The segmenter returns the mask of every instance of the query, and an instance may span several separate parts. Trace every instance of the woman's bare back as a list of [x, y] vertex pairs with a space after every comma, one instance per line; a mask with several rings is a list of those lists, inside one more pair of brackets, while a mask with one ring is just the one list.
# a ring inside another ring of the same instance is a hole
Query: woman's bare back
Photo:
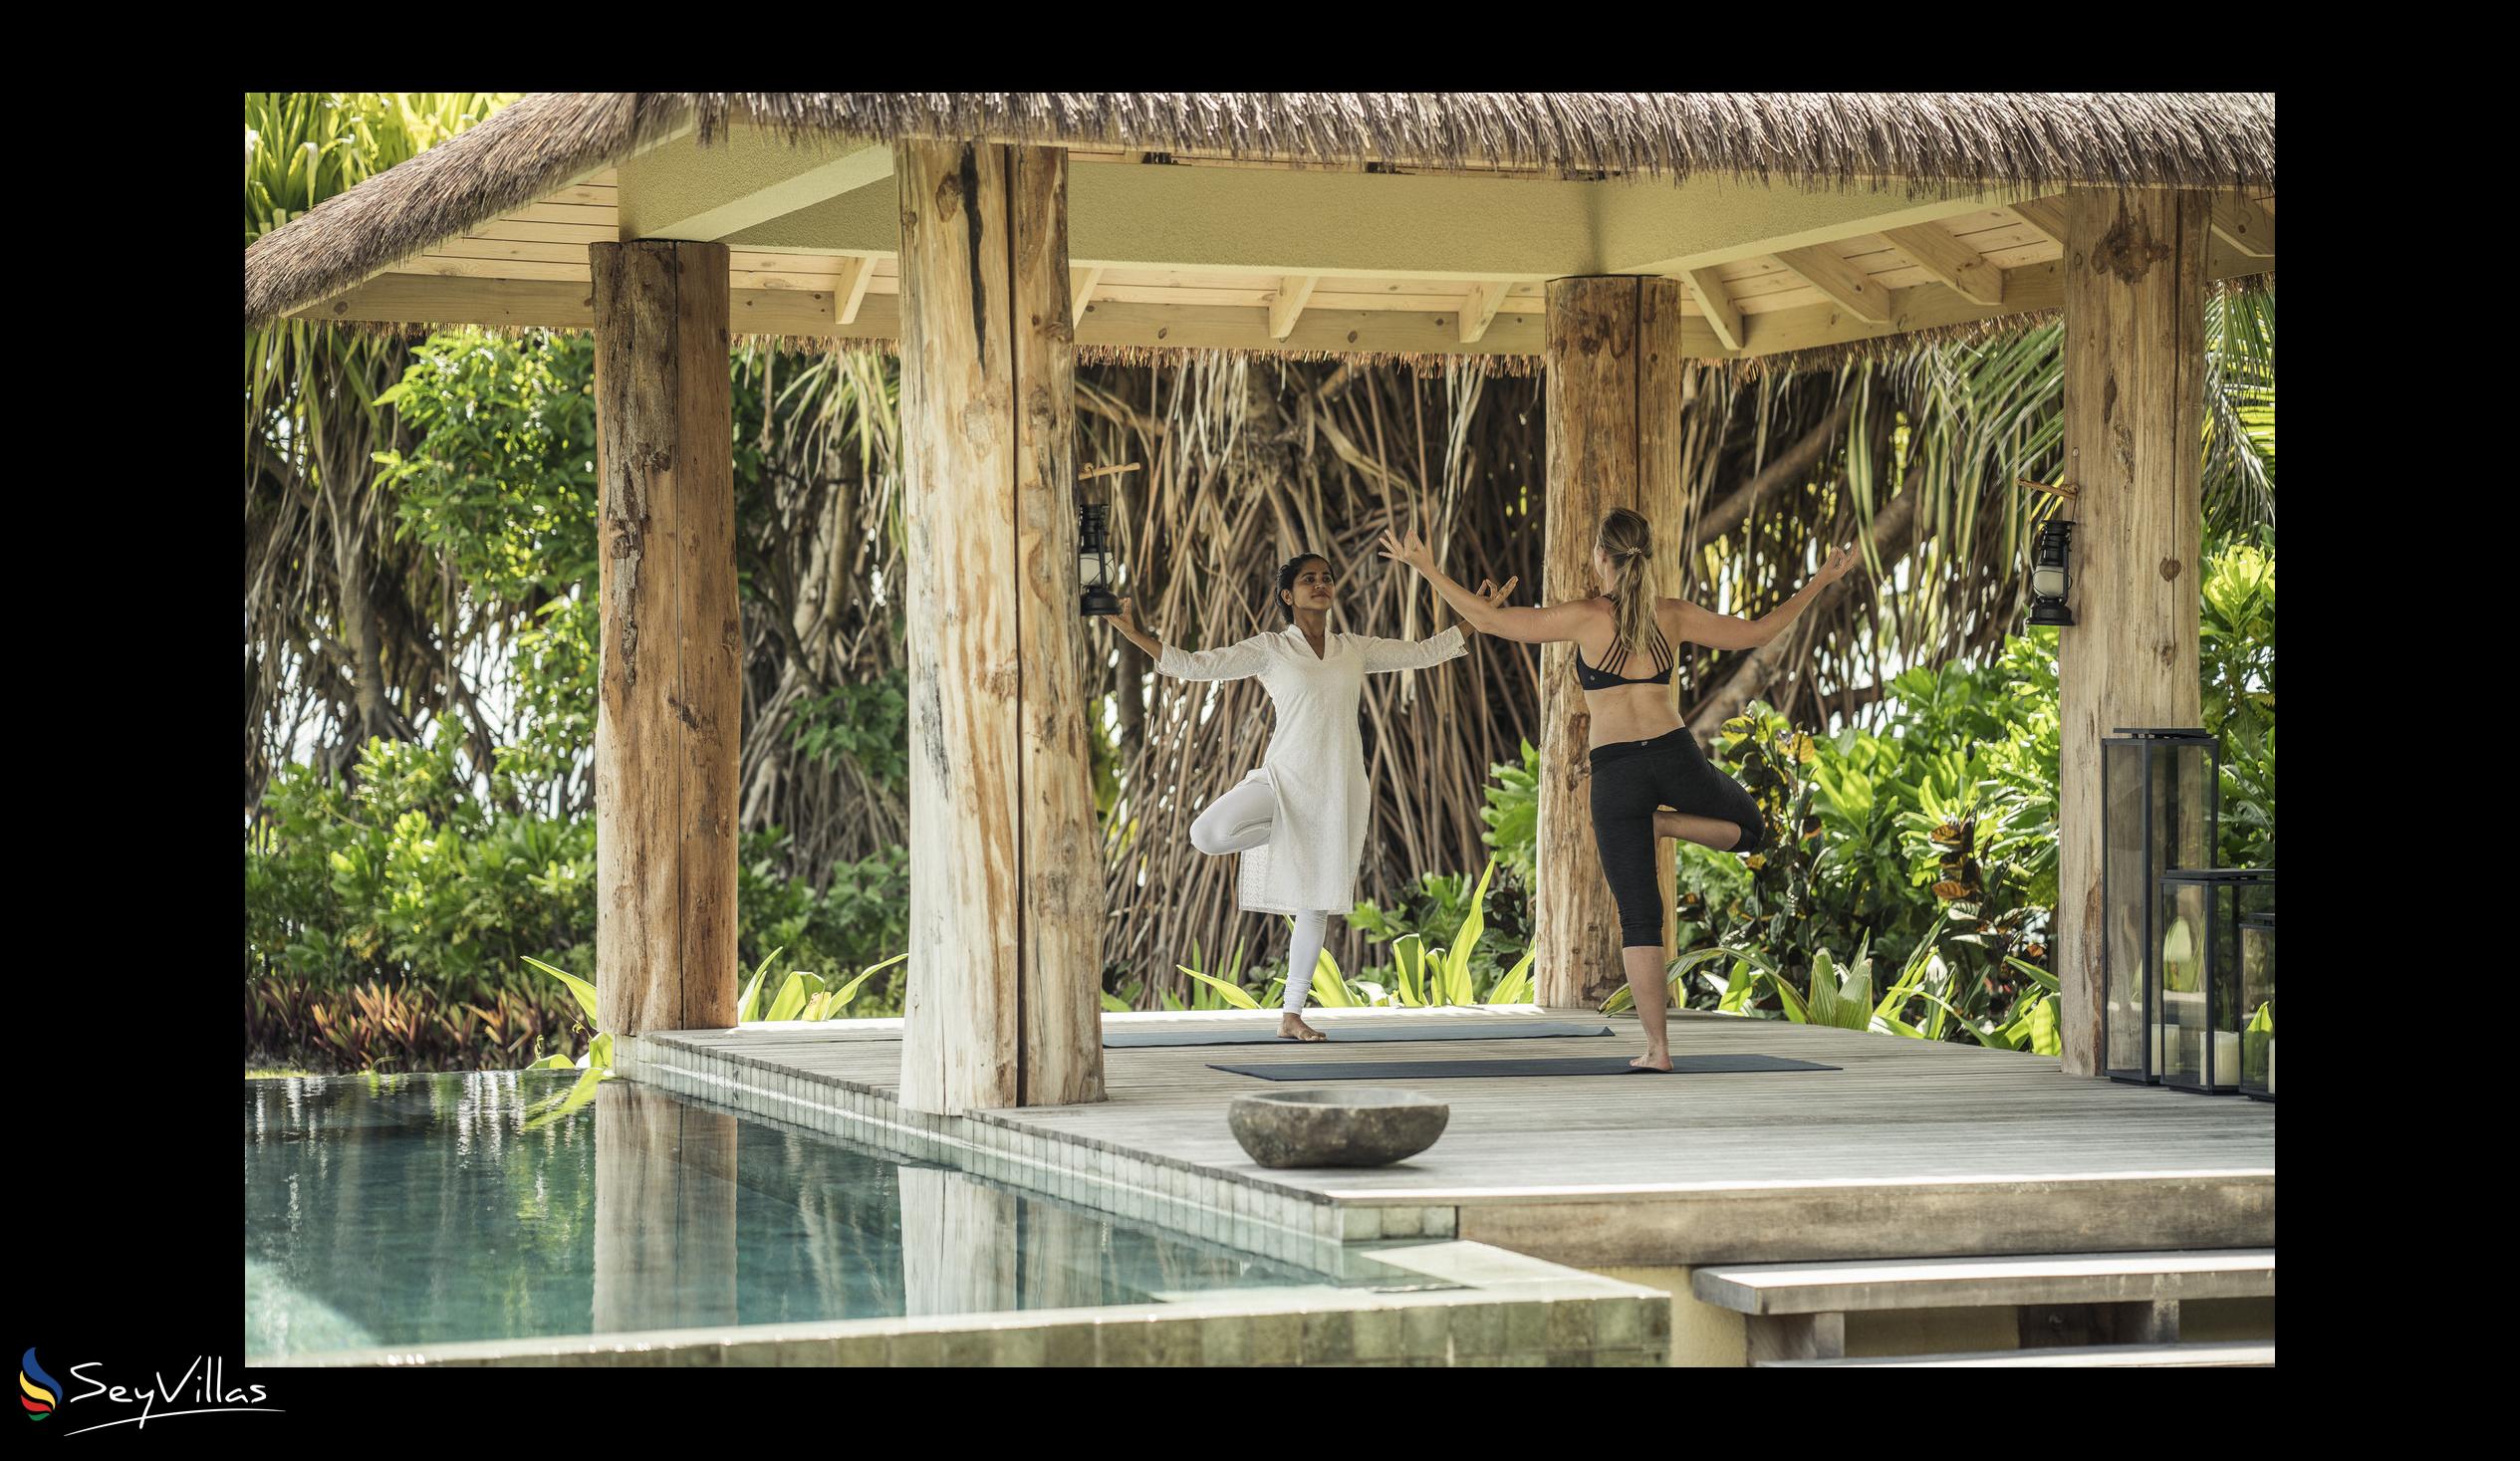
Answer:
[[[1584, 692], [1590, 722], [1589, 746], [1653, 739], [1683, 725], [1674, 707], [1670, 682], [1616, 685]], [[1598, 609], [1574, 641], [1585, 663], [1599, 667], [1616, 653], [1616, 621], [1610, 599], [1600, 598], [1587, 602]], [[1656, 599], [1654, 613], [1655, 623], [1675, 654], [1680, 642], [1675, 600]], [[1626, 664], [1617, 666], [1617, 672], [1630, 676], [1652, 672], [1651, 656], [1632, 647]]]

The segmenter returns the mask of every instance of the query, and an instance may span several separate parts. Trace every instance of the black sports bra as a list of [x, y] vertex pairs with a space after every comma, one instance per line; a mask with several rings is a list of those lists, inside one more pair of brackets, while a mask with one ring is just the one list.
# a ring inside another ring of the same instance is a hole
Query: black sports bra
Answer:
[[1621, 676], [1617, 671], [1624, 668], [1628, 658], [1628, 647], [1623, 643], [1615, 645], [1602, 667], [1596, 668], [1585, 663], [1579, 643], [1575, 652], [1580, 686], [1587, 691], [1627, 684], [1668, 684], [1674, 657], [1657, 624], [1649, 621], [1648, 652], [1657, 667], [1656, 672], [1633, 679]]

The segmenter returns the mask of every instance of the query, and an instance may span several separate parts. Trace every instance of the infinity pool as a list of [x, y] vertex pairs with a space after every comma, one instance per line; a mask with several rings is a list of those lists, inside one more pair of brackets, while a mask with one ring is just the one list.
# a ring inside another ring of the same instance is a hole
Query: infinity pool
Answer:
[[1340, 1279], [1140, 1226], [944, 1167], [902, 1161], [835, 1138], [621, 1080], [604, 1083], [591, 1105], [560, 1115], [549, 1106], [576, 1082], [572, 1071], [246, 1081], [245, 1098], [246, 1358], [269, 1363], [333, 1350], [459, 1340], [613, 1334], [664, 1329], [1142, 1304], [1202, 1291], [1309, 1286], [1424, 1287], [1426, 1279], [1365, 1260]]

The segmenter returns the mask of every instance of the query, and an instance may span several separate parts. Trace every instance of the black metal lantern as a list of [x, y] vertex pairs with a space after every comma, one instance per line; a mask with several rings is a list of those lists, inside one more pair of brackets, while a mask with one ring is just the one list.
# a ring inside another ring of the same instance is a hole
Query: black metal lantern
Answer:
[[2238, 951], [2240, 966], [2241, 1042], [2240, 1093], [2245, 1096], [2271, 1102], [2275, 1099], [2274, 996], [2275, 990], [2274, 919], [2270, 893], [2269, 906], [2256, 912], [2244, 906], [2239, 915]]
[[2160, 1084], [2163, 1057], [2159, 1044], [2162, 931], [2156, 924], [2158, 879], [2168, 869], [2202, 867], [2213, 862], [2218, 811], [2218, 741], [2203, 729], [2119, 729], [2102, 742], [2103, 1068], [2111, 1079], [2137, 1084]]
[[2242, 914], [2272, 911], [2273, 873], [2259, 869], [2173, 868], [2159, 878], [2156, 926], [2162, 941], [2152, 1040], [2159, 1052], [2155, 1062], [2163, 1085], [2186, 1091], [2213, 1095], [2237, 1091], [2243, 1064], [2240, 934]]
[[1118, 614], [1121, 605], [1112, 588], [1114, 578], [1109, 539], [1108, 503], [1085, 503], [1080, 508], [1079, 549], [1080, 611], [1088, 617]]
[[2077, 622], [2065, 602], [2070, 583], [2070, 538], [2073, 522], [2053, 516], [2040, 525], [2030, 583], [2032, 606], [2028, 618], [2029, 624], [2070, 626]]

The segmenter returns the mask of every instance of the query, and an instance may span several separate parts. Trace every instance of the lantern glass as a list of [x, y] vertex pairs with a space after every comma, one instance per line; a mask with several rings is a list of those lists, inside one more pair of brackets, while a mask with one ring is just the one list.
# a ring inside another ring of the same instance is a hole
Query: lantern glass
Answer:
[[2161, 939], [2152, 1041], [2156, 1047], [2155, 1064], [2163, 1083], [2177, 1089], [2210, 1094], [2237, 1091], [2242, 1070], [2243, 982], [2240, 937], [2243, 915], [2271, 909], [2272, 873], [2263, 870], [2173, 868], [2159, 878], [2157, 927]]
[[2167, 926], [2161, 922], [2158, 881], [2167, 868], [2204, 866], [2212, 861], [2217, 811], [2217, 742], [2201, 729], [2122, 730], [2102, 742], [2103, 1009], [2105, 1069], [2110, 1078], [2143, 1085], [2162, 1081], [2161, 957]]
[[2239, 931], [2240, 985], [2242, 1028], [2240, 1090], [2243, 1095], [2269, 1101], [2275, 1100], [2274, 998], [2275, 966], [2273, 914], [2271, 910], [2262, 914], [2242, 913]]
[[1112, 615], [1119, 612], [1120, 605], [1112, 590], [1113, 575], [1109, 545], [1108, 504], [1087, 502], [1080, 509], [1078, 562], [1081, 613], [1090, 616]]

